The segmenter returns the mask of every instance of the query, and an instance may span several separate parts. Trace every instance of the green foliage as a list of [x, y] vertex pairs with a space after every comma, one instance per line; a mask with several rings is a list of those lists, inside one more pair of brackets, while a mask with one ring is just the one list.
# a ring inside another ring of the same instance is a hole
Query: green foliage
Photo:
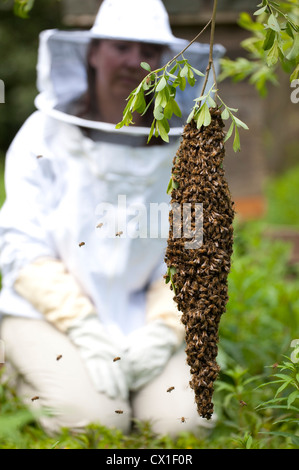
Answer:
[[219, 77], [219, 82], [229, 77], [236, 81], [247, 79], [253, 84], [262, 96], [266, 96], [268, 83], [278, 84], [277, 73], [278, 64], [284, 71], [290, 75], [290, 81], [299, 78], [299, 28], [298, 23], [299, 13], [299, 9], [297, 0], [293, 0], [286, 2], [277, 2], [264, 0], [258, 5], [259, 9], [253, 14], [256, 18], [252, 19], [250, 15], [244, 12], [240, 16], [238, 24], [243, 28], [251, 32], [252, 36], [242, 42], [241, 45], [248, 54], [249, 58], [240, 57], [235, 60], [224, 58], [220, 60], [221, 68], [221, 73]]
[[35, 2], [34, 7], [30, 12], [30, 17], [28, 20], [14, 14], [13, 9], [1, 8], [1, 4], [4, 0], [0, 0], [1, 16], [0, 28], [1, 44], [1, 50], [6, 52], [1, 54], [1, 73], [0, 77], [5, 84], [5, 103], [0, 105], [0, 150], [5, 153], [9, 145], [19, 129], [29, 115], [35, 111], [34, 100], [37, 93], [36, 82], [36, 68], [38, 47], [39, 33], [46, 29], [59, 27], [60, 23], [60, 3], [56, 0], [46, 0]]
[[[229, 276], [229, 300], [226, 313], [222, 317], [219, 332], [220, 339], [218, 361], [221, 367], [219, 379], [215, 383], [214, 399], [217, 422], [208, 436], [183, 432], [173, 440], [168, 435], [158, 436], [153, 433], [150, 422], [135, 422], [135, 427], [129, 435], [123, 435], [119, 430], [93, 425], [89, 426], [80, 434], [74, 435], [66, 429], [51, 438], [44, 433], [36, 421], [19, 413], [20, 422], [11, 420], [11, 434], [2, 432], [1, 448], [33, 448], [78, 449], [105, 448], [112, 449], [167, 448], [180, 449], [193, 448], [222, 449], [253, 448], [264, 449], [281, 449], [294, 447], [297, 440], [296, 419], [298, 395], [294, 385], [298, 386], [298, 345], [291, 342], [298, 338], [299, 324], [299, 269], [290, 277], [290, 267], [288, 263], [289, 247], [281, 242], [269, 240], [264, 235], [266, 224], [259, 222], [235, 223], [235, 245], [231, 272]], [[13, 392], [6, 384], [1, 387], [1, 418], [14, 415], [25, 409]], [[287, 361], [281, 360], [284, 356], [291, 357]], [[285, 374], [276, 376], [271, 379], [271, 374]]]
[[175, 295], [175, 286], [173, 280], [173, 274], [177, 273], [176, 272], [176, 268], [174, 267], [168, 267], [167, 270], [166, 274], [166, 278], [165, 282], [168, 283], [170, 282], [174, 293]]
[[[151, 72], [149, 64], [142, 62], [141, 66], [150, 72], [142, 81], [137, 88], [132, 91], [128, 98], [128, 102], [123, 112], [123, 120], [115, 126], [119, 128], [133, 124], [133, 116], [134, 112], [144, 115], [148, 110], [153, 102], [153, 119], [148, 138], [148, 143], [154, 134], [155, 138], [159, 136], [166, 142], [170, 142], [168, 136], [170, 128], [169, 122], [173, 115], [181, 117], [182, 113], [176, 100], [176, 90], [178, 86], [183, 91], [188, 83], [191, 87], [196, 83], [195, 75], [204, 76], [204, 74], [190, 65], [183, 55], [181, 60], [173, 59], [169, 62], [165, 66]], [[189, 123], [193, 118], [196, 123], [198, 128], [209, 125], [211, 121], [210, 109], [217, 106], [215, 99], [211, 95], [216, 93], [223, 109], [222, 118], [227, 119], [231, 118], [232, 122], [226, 136], [226, 141], [232, 135], [233, 129], [235, 132], [234, 143], [233, 145], [234, 151], [240, 150], [240, 141], [238, 127], [242, 127], [248, 129], [247, 125], [233, 115], [232, 111], [237, 111], [237, 109], [229, 108], [218, 95], [214, 84], [206, 94], [203, 94], [194, 100], [195, 104], [192, 108], [187, 120]], [[150, 100], [145, 99], [148, 95], [152, 95]], [[172, 189], [168, 186], [167, 193]]]
[[299, 177], [299, 167], [298, 165], [289, 169], [282, 174], [274, 178], [269, 179], [265, 186], [265, 193], [267, 197], [267, 206], [268, 206], [266, 219], [269, 224], [276, 225], [287, 225], [299, 228], [299, 208], [298, 204], [299, 196], [299, 189], [298, 185]]
[[[176, 100], [176, 90], [178, 86], [183, 91], [188, 83], [193, 87], [195, 83], [195, 74], [202, 76], [205, 75], [190, 65], [183, 55], [181, 60], [173, 59], [164, 66], [151, 72], [150, 65], [144, 62], [140, 65], [149, 72], [139, 85], [138, 87], [133, 90], [128, 98], [128, 102], [123, 113], [123, 120], [115, 126], [119, 129], [125, 125], [127, 126], [133, 123], [133, 113], [137, 112], [142, 115], [144, 115], [153, 102], [153, 119], [148, 139], [149, 142], [153, 135], [157, 137], [160, 135], [163, 140], [169, 142], [168, 134], [170, 129], [169, 122], [173, 115], [181, 117], [181, 111]], [[148, 95], [151, 99], [146, 99]]]
[[[282, 364], [275, 365], [276, 369], [285, 373], [277, 373], [273, 374], [271, 384], [277, 384], [278, 387], [274, 397], [266, 402], [261, 404], [256, 408], [259, 410], [272, 410], [282, 412], [282, 416], [279, 415], [274, 424], [278, 426], [278, 430], [272, 431], [268, 431], [270, 435], [278, 436], [290, 440], [291, 444], [297, 448], [299, 448], [299, 436], [298, 432], [299, 426], [299, 360], [298, 356], [299, 352], [299, 339], [296, 339], [291, 342], [291, 345], [294, 349], [290, 358], [286, 356]], [[262, 387], [268, 385], [267, 383], [260, 386]]]
[[33, 8], [34, 2], [36, 0], [14, 0], [14, 14], [22, 18], [28, 18], [30, 10]]

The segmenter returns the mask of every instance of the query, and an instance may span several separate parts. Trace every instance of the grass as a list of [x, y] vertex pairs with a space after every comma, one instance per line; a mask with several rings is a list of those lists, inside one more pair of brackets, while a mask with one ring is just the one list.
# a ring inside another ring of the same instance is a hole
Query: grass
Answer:
[[[66, 429], [56, 436], [48, 436], [40, 427], [37, 421], [22, 404], [9, 384], [4, 382], [0, 386], [0, 447], [8, 449], [215, 449], [284, 449], [299, 448], [298, 424], [299, 378], [299, 363], [291, 364], [294, 370], [283, 370], [284, 379], [279, 379], [275, 376], [292, 352], [291, 341], [299, 337], [299, 266], [289, 264], [290, 246], [282, 242], [267, 239], [264, 235], [268, 219], [243, 223], [236, 221], [234, 251], [229, 279], [229, 301], [220, 325], [220, 337], [218, 361], [221, 367], [221, 373], [215, 385], [214, 400], [218, 421], [208, 436], [183, 432], [175, 439], [166, 436], [158, 436], [153, 433], [150, 423], [137, 421], [134, 431], [129, 435], [124, 435], [118, 430], [96, 425], [88, 426], [83, 434], [75, 435]], [[295, 188], [288, 186], [290, 191], [297, 191], [297, 180], [293, 181]], [[277, 380], [285, 380], [283, 387]], [[280, 220], [276, 211], [276, 220]]]

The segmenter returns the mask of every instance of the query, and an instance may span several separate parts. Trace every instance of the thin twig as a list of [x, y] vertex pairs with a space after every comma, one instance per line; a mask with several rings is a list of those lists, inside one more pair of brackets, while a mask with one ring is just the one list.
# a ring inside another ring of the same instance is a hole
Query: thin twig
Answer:
[[201, 34], [205, 31], [212, 21], [212, 17], [208, 22], [198, 34], [188, 43], [186, 47], [170, 60], [163, 68], [168, 66], [180, 56], [199, 38]]
[[205, 78], [201, 94], [201, 96], [203, 95], [206, 87], [209, 75], [209, 73], [213, 63], [213, 51], [214, 41], [215, 25], [217, 6], [218, 0], [214, 0], [213, 10], [211, 22], [210, 44], [209, 61], [206, 70]]

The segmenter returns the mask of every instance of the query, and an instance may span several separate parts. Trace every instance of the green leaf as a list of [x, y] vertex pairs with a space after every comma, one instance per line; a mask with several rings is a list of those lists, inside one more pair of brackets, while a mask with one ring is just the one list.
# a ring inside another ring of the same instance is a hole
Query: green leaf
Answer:
[[171, 266], [169, 269], [169, 272], [171, 276], [177, 272], [175, 267]]
[[240, 140], [239, 133], [236, 125], [235, 127], [235, 135], [233, 145], [233, 149], [235, 152], [240, 151]]
[[142, 113], [144, 110], [146, 106], [146, 102], [144, 96], [143, 90], [141, 90], [135, 98], [135, 100], [136, 101], [132, 102], [132, 112], [137, 111], [138, 113]]
[[206, 102], [203, 106], [204, 108], [204, 126], [208, 126], [211, 122], [211, 116], [209, 108]]
[[192, 71], [190, 67], [188, 70], [188, 73], [187, 78], [189, 85], [193, 87], [195, 84], [196, 80]]
[[289, 408], [293, 402], [297, 399], [299, 398], [299, 391], [297, 390], [294, 391], [288, 396], [287, 405]]
[[246, 449], [251, 449], [252, 443], [253, 440], [251, 435], [249, 435], [246, 441]]
[[151, 127], [148, 138], [147, 142], [148, 144], [151, 139], [154, 133], [155, 127], [155, 118], [152, 122]]
[[188, 73], [188, 71], [189, 69], [187, 64], [185, 64], [183, 68], [180, 70], [179, 75], [182, 77], [187, 77]]
[[204, 122], [204, 109], [205, 108], [201, 107], [198, 114], [197, 113], [196, 121], [197, 127], [199, 130], [201, 126], [202, 126]]
[[154, 108], [154, 113], [153, 113], [156, 120], [159, 121], [163, 119], [164, 118], [163, 109], [161, 105], [159, 105]]
[[293, 80], [299, 79], [299, 64], [298, 64], [292, 73], [290, 77], [290, 78], [291, 83]]
[[194, 107], [187, 118], [186, 122], [189, 123], [190, 123], [193, 118], [195, 113], [195, 110]]
[[267, 23], [270, 28], [275, 31], [279, 33], [281, 32], [281, 30], [278, 22], [274, 14], [271, 14], [268, 19], [268, 23]]
[[156, 94], [155, 103], [155, 107], [159, 106], [160, 104], [164, 109], [167, 104], [169, 100], [170, 95], [167, 87], [164, 88]]
[[171, 177], [167, 187], [166, 193], [168, 194], [172, 194], [171, 193], [173, 189], [173, 188], [172, 181], [173, 183], [172, 177]]
[[279, 56], [279, 48], [277, 43], [275, 42], [274, 42], [267, 56], [266, 61], [267, 65], [270, 66], [274, 65], [277, 63]]
[[297, 58], [299, 55], [299, 33], [296, 33], [294, 39], [293, 45], [291, 49], [287, 55], [286, 57], [288, 60], [292, 60]]
[[229, 129], [226, 134], [224, 141], [225, 142], [231, 137], [234, 127], [234, 122], [232, 122], [229, 128]]
[[276, 392], [275, 396], [276, 398], [279, 394], [280, 393], [291, 383], [292, 379], [290, 377], [290, 380], [285, 382], [280, 386]]
[[266, 11], [267, 7], [267, 5], [257, 10], [252, 14], [254, 15], [260, 15]]
[[184, 90], [186, 86], [186, 81], [185, 77], [181, 77], [179, 81], [179, 86], [182, 91], [184, 91]]
[[172, 101], [174, 100], [169, 100], [165, 107], [164, 111], [164, 115], [166, 118], [167, 119], [171, 119], [173, 112], [173, 108]]
[[212, 107], [216, 107], [216, 103], [212, 97], [210, 96], [208, 96], [207, 100], [211, 108]]
[[172, 74], [174, 74], [176, 71], [178, 67], [178, 66], [177, 62], [172, 69], [171, 69], [169, 73]]
[[149, 64], [145, 62], [141, 62], [140, 66], [144, 69], [150, 72], [151, 72], [151, 68]]
[[204, 75], [204, 73], [203, 73], [197, 69], [193, 67], [191, 67], [192, 71], [199, 76], [203, 77]]
[[249, 129], [247, 125], [242, 121], [239, 118], [235, 117], [234, 118], [235, 122], [238, 127], [241, 127], [247, 130]]
[[158, 92], [162, 90], [164, 90], [162, 89], [166, 86], [167, 82], [164, 76], [163, 75], [159, 82], [156, 88], [157, 93]]
[[178, 117], [182, 117], [182, 113], [180, 108], [177, 102], [173, 99], [172, 101], [172, 105], [173, 113]]
[[273, 29], [268, 29], [266, 33], [266, 36], [262, 47], [263, 47], [264, 50], [269, 50], [272, 46], [274, 42], [276, 35], [275, 31], [271, 30]]
[[[162, 119], [164, 120], [158, 120], [157, 122], [160, 135], [164, 142], [169, 142], [169, 138], [166, 124], [168, 122], [166, 120]], [[166, 123], [165, 122], [166, 121]]]
[[229, 118], [229, 112], [227, 108], [226, 108], [222, 111], [221, 116], [223, 120], [225, 120]]

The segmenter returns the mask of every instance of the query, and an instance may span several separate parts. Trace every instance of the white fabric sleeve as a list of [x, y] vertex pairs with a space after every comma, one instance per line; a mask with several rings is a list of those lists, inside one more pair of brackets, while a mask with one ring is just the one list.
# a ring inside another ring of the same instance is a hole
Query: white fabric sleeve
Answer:
[[180, 319], [180, 313], [174, 300], [173, 301], [174, 293], [170, 289], [163, 278], [161, 278], [151, 283], [146, 295], [146, 322], [151, 323], [157, 321], [161, 321], [173, 330], [177, 336], [178, 344], [183, 342], [185, 335], [185, 329]]
[[0, 268], [2, 273], [3, 285], [11, 289], [18, 274], [20, 268], [40, 257], [49, 256], [56, 259], [57, 255], [48, 229], [48, 216], [51, 212], [54, 198], [57, 197], [55, 190], [55, 177], [51, 159], [44, 153], [42, 158], [37, 157], [44, 152], [44, 146], [42, 142], [43, 126], [43, 117], [37, 112], [28, 119], [16, 136], [7, 153], [5, 167], [5, 183], [6, 199], [0, 213]]
[[61, 261], [47, 258], [41, 258], [21, 269], [14, 285], [16, 292], [28, 301], [44, 316], [46, 320], [55, 325], [60, 331], [65, 332], [77, 321], [90, 315], [96, 314], [93, 304], [89, 299], [82, 291], [79, 285], [71, 274], [68, 273]]

